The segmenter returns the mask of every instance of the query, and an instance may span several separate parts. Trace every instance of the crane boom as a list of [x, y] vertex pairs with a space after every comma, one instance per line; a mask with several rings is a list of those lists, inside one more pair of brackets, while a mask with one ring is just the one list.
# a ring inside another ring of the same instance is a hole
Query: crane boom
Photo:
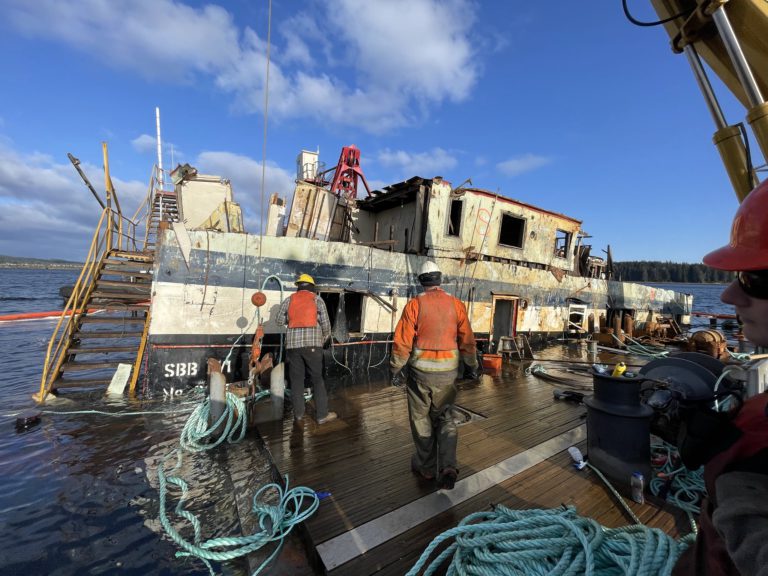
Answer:
[[747, 110], [746, 118], [764, 158], [768, 160], [768, 103], [764, 100], [768, 92], [768, 2], [764, 0], [650, 0], [670, 37], [673, 50], [687, 56], [714, 120], [716, 129], [713, 139], [718, 148], [737, 195], [741, 201], [758, 182], [750, 156], [745, 145], [746, 137], [739, 124], [730, 125], [726, 122], [699, 58], [703, 59]]

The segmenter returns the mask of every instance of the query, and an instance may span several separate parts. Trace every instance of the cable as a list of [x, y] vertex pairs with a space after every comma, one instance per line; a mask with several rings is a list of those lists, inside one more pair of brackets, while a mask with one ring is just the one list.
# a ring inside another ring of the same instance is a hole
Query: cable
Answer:
[[692, 13], [694, 9], [687, 10], [665, 19], [654, 21], [640, 21], [634, 18], [630, 13], [627, 4], [627, 0], [622, 0], [622, 5], [625, 16], [634, 25], [642, 27], [651, 27], [667, 23], [681, 17], [686, 17]]

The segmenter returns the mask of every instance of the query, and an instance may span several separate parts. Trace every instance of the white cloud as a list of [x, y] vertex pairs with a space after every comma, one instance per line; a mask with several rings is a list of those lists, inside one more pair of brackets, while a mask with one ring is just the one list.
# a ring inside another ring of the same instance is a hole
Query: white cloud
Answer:
[[[202, 173], [219, 175], [232, 181], [234, 200], [239, 204], [243, 210], [247, 232], [258, 233], [260, 229], [262, 198], [261, 190], [262, 172], [261, 163], [249, 157], [223, 151], [206, 151], [199, 155], [194, 165]], [[264, 175], [264, 190], [263, 201], [265, 210], [272, 193], [276, 193], [280, 196], [290, 200], [295, 186], [295, 176], [270, 161], [265, 166]]]
[[10, 0], [5, 7], [11, 22], [20, 30], [32, 36], [54, 38], [101, 59], [106, 63], [138, 71], [149, 77], [176, 80], [182, 79], [191, 80], [195, 72], [212, 72], [230, 64], [238, 53], [238, 34], [231, 15], [221, 7], [209, 5], [196, 9], [173, 0], [39, 0], [32, 2], [21, 0]]
[[[13, 149], [7, 139], [0, 137], [0, 254], [21, 255], [33, 257], [81, 260], [85, 257], [88, 245], [101, 212], [101, 208], [70, 163], [58, 163], [48, 155], [37, 153], [23, 154]], [[260, 228], [262, 167], [260, 162], [248, 157], [224, 151], [205, 151], [192, 163], [203, 173], [220, 175], [232, 181], [235, 199], [243, 208], [247, 230], [257, 233]], [[274, 191], [283, 197], [290, 197], [294, 188], [294, 174], [270, 162], [265, 167], [264, 206]], [[113, 176], [112, 179], [124, 214], [130, 217], [146, 197], [146, 182], [126, 181]], [[102, 168], [83, 162], [80, 166], [103, 200], [101, 181]]]
[[[362, 5], [354, 0], [317, 0], [305, 11], [296, 14], [277, 26], [284, 42], [273, 47], [270, 69], [270, 113], [275, 117], [320, 119], [331, 123], [357, 126], [376, 134], [420, 119], [431, 106], [466, 100], [480, 73], [476, 50], [479, 42], [471, 37], [477, 7], [469, 0], [392, 0]], [[233, 95], [236, 109], [249, 114], [262, 111], [266, 81], [266, 42], [249, 27], [240, 28], [226, 9], [212, 5], [195, 8], [173, 0], [7, 0], [0, 9], [17, 29], [30, 36], [60, 41], [103, 61], [107, 65], [133, 70], [152, 79], [188, 82], [210, 78], [217, 87]], [[355, 18], [339, 18], [339, 14], [353, 14]]]
[[[83, 259], [101, 212], [101, 208], [70, 163], [59, 163], [49, 156], [41, 153], [22, 154], [15, 150], [3, 139], [0, 144], [0, 253], [48, 258], [61, 258], [75, 260]], [[135, 181], [124, 181], [113, 176], [113, 181], [123, 211], [130, 217], [146, 194], [146, 184]], [[84, 163], [80, 165], [103, 200], [104, 196], [99, 186], [101, 168]]]
[[531, 154], [529, 153], [524, 155], [511, 158], [497, 164], [497, 167], [499, 171], [509, 176], [516, 176], [526, 172], [532, 171], [551, 163], [551, 159], [547, 157]]
[[[131, 141], [131, 145], [135, 150], [141, 154], [150, 155], [156, 159], [157, 147], [156, 137], [146, 134], [142, 134]], [[163, 153], [163, 165], [165, 170], [170, 166], [172, 170], [177, 163], [182, 162], [185, 155], [182, 151], [171, 142], [167, 141], [163, 141], [162, 145]]]
[[395, 169], [404, 177], [419, 176], [430, 178], [437, 175], [447, 176], [449, 171], [457, 165], [457, 159], [447, 151], [439, 147], [427, 152], [414, 153], [398, 150], [385, 149], [378, 153], [377, 160], [381, 165]]
[[156, 138], [151, 136], [147, 134], [143, 134], [131, 141], [132, 147], [138, 152], [143, 154], [148, 153], [155, 152], [157, 148], [157, 142]]

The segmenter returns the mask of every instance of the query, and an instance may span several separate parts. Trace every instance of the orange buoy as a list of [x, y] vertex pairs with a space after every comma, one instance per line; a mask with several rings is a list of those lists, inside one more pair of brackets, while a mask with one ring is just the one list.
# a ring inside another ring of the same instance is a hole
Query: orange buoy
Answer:
[[257, 291], [252, 295], [251, 300], [253, 305], [259, 307], [263, 306], [266, 302], [266, 296], [263, 292]]

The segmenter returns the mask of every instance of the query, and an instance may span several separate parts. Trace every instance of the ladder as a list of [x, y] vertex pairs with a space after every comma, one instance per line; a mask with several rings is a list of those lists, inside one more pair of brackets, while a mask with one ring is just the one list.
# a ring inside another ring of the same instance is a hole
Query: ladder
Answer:
[[150, 253], [121, 250], [110, 250], [102, 259], [88, 288], [84, 304], [74, 311], [63, 333], [69, 335], [60, 339], [59, 351], [53, 358], [36, 399], [41, 402], [48, 393], [59, 393], [63, 389], [80, 389], [107, 388], [111, 383], [114, 374], [120, 364], [131, 364], [130, 392], [134, 392], [139, 373], [147, 336], [154, 256]]
[[144, 245], [145, 250], [154, 251], [161, 222], [179, 222], [180, 216], [176, 192], [172, 191], [157, 189], [153, 196], [151, 209], [146, 227], [146, 233]]
[[[528, 339], [525, 334], [519, 334], [516, 336], [500, 336], [499, 351], [503, 356], [511, 361], [513, 354], [521, 361], [528, 357], [534, 360], [534, 354], [532, 350]], [[518, 343], [518, 337], [521, 341]]]
[[[129, 393], [134, 394], [148, 337], [154, 262], [154, 249], [162, 223], [180, 220], [176, 191], [163, 190], [158, 167], [153, 168], [148, 194], [131, 219], [123, 214], [109, 174], [107, 146], [103, 143], [106, 190], [106, 202], [102, 200], [78, 166], [79, 162], [70, 155], [71, 160], [102, 207], [102, 214], [93, 236], [81, 273], [54, 329], [45, 356], [39, 390], [33, 397], [39, 403], [45, 402], [47, 395], [66, 389], [86, 390], [96, 388], [108, 388], [110, 393], [122, 393], [130, 380]], [[136, 228], [144, 224], [144, 244], [139, 252]]]

